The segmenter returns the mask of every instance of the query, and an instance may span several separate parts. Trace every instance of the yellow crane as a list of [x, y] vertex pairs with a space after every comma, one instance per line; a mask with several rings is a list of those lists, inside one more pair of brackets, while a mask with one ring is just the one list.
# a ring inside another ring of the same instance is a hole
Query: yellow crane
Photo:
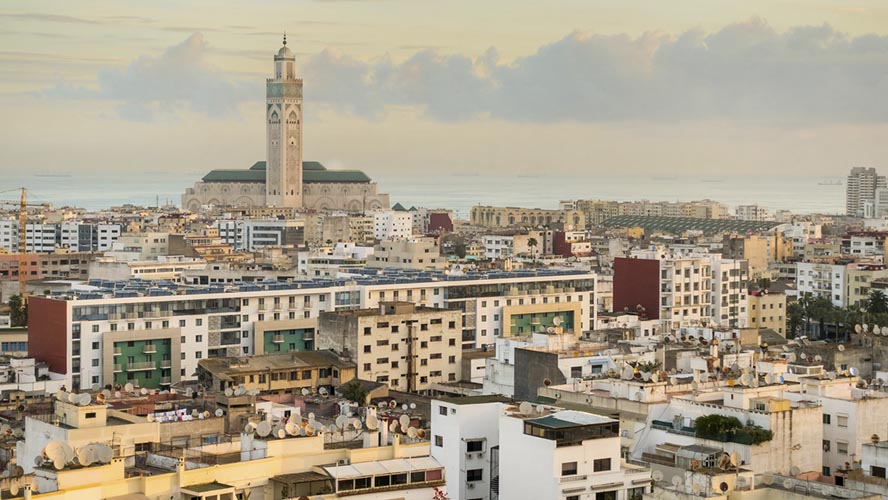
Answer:
[[24, 187], [20, 189], [21, 195], [20, 200], [0, 200], [0, 205], [13, 206], [18, 206], [19, 235], [18, 256], [18, 273], [19, 289], [23, 305], [27, 300], [27, 291], [26, 287], [28, 275], [26, 271], [27, 263], [26, 240], [27, 208], [32, 207], [51, 208], [51, 204], [41, 203], [27, 203], [27, 191]]

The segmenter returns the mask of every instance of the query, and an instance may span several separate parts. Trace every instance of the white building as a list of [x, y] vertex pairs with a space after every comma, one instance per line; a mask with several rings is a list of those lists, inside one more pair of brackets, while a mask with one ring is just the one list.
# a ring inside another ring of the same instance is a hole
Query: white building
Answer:
[[827, 298], [837, 307], [847, 307], [846, 292], [847, 278], [846, 265], [799, 262], [796, 266], [796, 276], [797, 292], [799, 297], [809, 294]]
[[523, 499], [603, 499], [626, 500], [637, 498], [650, 490], [650, 470], [627, 464], [621, 459], [619, 421], [582, 412], [530, 406], [527, 402], [518, 407], [505, 403], [496, 395], [432, 401], [432, 455], [445, 467], [448, 495], [452, 500]]
[[382, 210], [374, 212], [374, 237], [378, 240], [395, 240], [411, 238], [413, 233], [413, 215], [409, 212], [405, 212], [390, 210]]
[[232, 245], [237, 250], [252, 250], [266, 247], [301, 246], [304, 242], [304, 221], [300, 220], [256, 219], [240, 219], [236, 220], [218, 220], [216, 223], [221, 241], [226, 244]]
[[472, 275], [453, 276], [438, 272], [377, 272], [365, 270], [342, 279], [252, 284], [224, 284], [217, 281], [211, 286], [182, 288], [164, 285], [127, 284], [95, 283], [103, 289], [77, 288], [54, 298], [34, 297], [29, 302], [33, 331], [41, 331], [43, 342], [30, 344], [31, 355], [47, 361], [53, 371], [66, 374], [69, 388], [89, 387], [94, 384], [137, 382], [144, 387], [160, 387], [191, 378], [200, 358], [245, 355], [271, 351], [276, 334], [293, 338], [282, 345], [297, 351], [311, 345], [303, 343], [314, 336], [320, 312], [379, 307], [380, 302], [405, 301], [431, 308], [460, 310], [458, 343], [463, 348], [481, 348], [518, 322], [530, 323], [535, 314], [551, 319], [556, 312], [578, 332], [592, 328], [595, 316], [595, 275], [587, 272], [546, 270], [516, 273], [476, 273]]
[[717, 324], [743, 328], [748, 325], [748, 305], [747, 282], [749, 278], [748, 264], [746, 260], [724, 259], [713, 258], [712, 263], [712, 321]]
[[736, 215], [738, 219], [753, 221], [764, 221], [771, 220], [771, 218], [767, 208], [756, 204], [750, 205], [739, 205], [736, 209]]
[[502, 259], [512, 257], [514, 254], [514, 237], [506, 235], [485, 235], [483, 238], [484, 254], [484, 258], [490, 260]]
[[876, 192], [878, 188], [887, 188], [886, 177], [878, 175], [875, 168], [855, 167], [851, 169], [847, 179], [846, 190], [846, 215], [854, 217], [863, 217], [867, 215], [866, 209], [868, 203], [870, 207], [870, 211], [875, 212]]

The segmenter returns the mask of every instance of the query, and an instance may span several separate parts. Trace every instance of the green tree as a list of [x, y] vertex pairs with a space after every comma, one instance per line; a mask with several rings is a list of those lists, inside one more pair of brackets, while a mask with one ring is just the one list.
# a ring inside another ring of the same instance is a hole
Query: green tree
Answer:
[[351, 401], [357, 402], [361, 406], [365, 406], [368, 392], [364, 386], [357, 380], [353, 380], [340, 388], [343, 397]]
[[811, 310], [814, 300], [814, 296], [809, 292], [803, 292], [799, 298], [797, 303], [798, 303], [800, 310], [802, 319], [804, 323], [804, 331], [801, 335], [809, 335], [810, 331]]
[[792, 302], [787, 305], [787, 333], [786, 338], [794, 338], [798, 333], [804, 322], [802, 306], [797, 302]]
[[538, 244], [538, 241], [534, 238], [532, 237], [528, 239], [527, 244], [530, 247], [532, 256], [534, 261], [535, 261], [536, 254], [535, 250]]
[[888, 313], [888, 299], [882, 290], [874, 290], [869, 296], [866, 307], [868, 313], [877, 314], [881, 314]]
[[26, 326], [28, 322], [28, 307], [26, 301], [23, 300], [22, 296], [17, 294], [10, 297], [8, 304], [10, 309], [11, 321], [12, 326]]

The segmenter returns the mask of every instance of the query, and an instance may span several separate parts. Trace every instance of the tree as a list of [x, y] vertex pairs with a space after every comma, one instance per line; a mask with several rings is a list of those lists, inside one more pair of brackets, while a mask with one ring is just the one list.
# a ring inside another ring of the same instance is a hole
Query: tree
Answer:
[[10, 308], [12, 326], [26, 326], [28, 322], [28, 310], [27, 303], [23, 300], [22, 296], [17, 294], [10, 297], [8, 304]]
[[881, 314], [888, 313], [888, 299], [882, 290], [874, 290], [869, 296], [866, 307], [868, 313], [877, 314]]
[[803, 323], [803, 311], [801, 305], [797, 302], [794, 302], [787, 304], [787, 328], [786, 337], [791, 339], [797, 335]]
[[355, 401], [361, 406], [365, 405], [368, 394], [368, 392], [364, 386], [357, 380], [353, 380], [340, 388], [343, 397], [351, 401]]
[[757, 279], [757, 285], [759, 289], [763, 290], [767, 290], [771, 287], [771, 282], [770, 278], [764, 277]]
[[812, 293], [808, 292], [803, 292], [798, 301], [805, 327], [803, 335], [809, 335], [810, 331], [811, 308], [814, 301], [814, 297]]
[[536, 257], [535, 249], [538, 245], [538, 241], [533, 237], [532, 237], [528, 239], [527, 244], [530, 247], [532, 256], [535, 262], [535, 255]]

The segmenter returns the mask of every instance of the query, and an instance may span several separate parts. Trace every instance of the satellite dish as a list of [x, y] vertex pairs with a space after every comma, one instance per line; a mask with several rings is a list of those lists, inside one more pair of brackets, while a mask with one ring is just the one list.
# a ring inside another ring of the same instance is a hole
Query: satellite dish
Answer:
[[729, 456], [730, 462], [730, 464], [734, 467], [735, 467], [739, 466], [740, 462], [740, 458], [738, 453], [736, 452], [731, 452]]
[[397, 420], [391, 420], [389, 424], [389, 431], [393, 433], [397, 432], [398, 426], [399, 424]]
[[401, 415], [399, 419], [399, 423], [401, 428], [405, 430], [410, 424], [410, 417], [407, 415]]
[[134, 385], [131, 383], [126, 383], [124, 387], [124, 391], [127, 392], [132, 392], [134, 388]]
[[773, 484], [775, 479], [773, 475], [769, 474], [765, 474], [762, 479], [764, 484], [767, 485], [771, 485]]
[[257, 425], [256, 430], [260, 437], [267, 437], [270, 433], [272, 429], [270, 423], [264, 420]]
[[562, 317], [560, 316], [555, 316], [552, 321], [553, 325], [557, 327], [561, 325], [562, 325], [563, 321]]
[[855, 324], [854, 329], [856, 333], [860, 334], [862, 330], [862, 328], [860, 324]]
[[835, 380], [837, 376], [836, 373], [837, 372], [829, 372], [828, 374], [828, 378], [831, 380]]
[[339, 427], [343, 427], [347, 425], [348, 423], [348, 417], [347, 417], [343, 415], [339, 415], [336, 419], [335, 422]]
[[314, 435], [315, 431], [315, 430], [314, 426], [309, 424], [304, 428], [306, 436], [310, 436]]
[[154, 414], [150, 413], [146, 415], [146, 418], [147, 422], [154, 422], [155, 418]]
[[407, 431], [407, 434], [409, 438], [414, 439], [417, 437], [417, 429], [413, 427], [409, 427]]
[[79, 402], [79, 394], [73, 393], [74, 392], [70, 393], [67, 393], [67, 398], [68, 402], [74, 404], [78, 404]]
[[232, 397], [234, 393], [234, 391], [229, 387], [227, 387], [224, 391], [225, 396], [228, 397]]
[[284, 428], [287, 434], [291, 435], [297, 435], [299, 432], [299, 427], [293, 419], [289, 419]]
[[410, 403], [409, 407], [411, 410], [415, 410], [416, 408], [416, 404], [414, 403]]
[[792, 466], [790, 470], [790, 474], [794, 477], [799, 475], [800, 473], [800, 468], [797, 466]]
[[363, 426], [361, 421], [357, 418], [353, 418], [350, 423], [352, 427], [356, 430], [361, 430]]
[[211, 414], [210, 413], [209, 411], [204, 411], [203, 413], [203, 417], [205, 418], [209, 418]]
[[845, 346], [841, 344], [840, 343], [837, 347], [837, 348], [840, 352], [845, 350]]
[[793, 481], [790, 479], [788, 478], [783, 481], [783, 485], [784, 489], [789, 490], [791, 489], [793, 485]]
[[794, 353], [788, 353], [786, 357], [788, 362], [793, 363], [796, 361], [796, 354]]
[[725, 492], [729, 489], [729, 485], [725, 482], [721, 482], [719, 485], [719, 487], [720, 491]]
[[684, 483], [684, 481], [680, 476], [676, 475], [672, 477], [671, 482], [673, 486], [673, 487], [678, 488]]
[[143, 387], [143, 388], [140, 389], [140, 392], [143, 396], [148, 394], [148, 389]]
[[328, 391], [325, 387], [321, 387], [318, 392], [322, 396], [326, 396], [328, 395]]
[[864, 333], [868, 332], [869, 330], [868, 325], [866, 324], [862, 324], [862, 329]]
[[818, 355], [815, 355], [814, 360], [814, 361], [818, 363], [822, 361], [822, 356]]
[[532, 405], [528, 402], [524, 402], [520, 403], [519, 408], [519, 412], [524, 415], [528, 415], [532, 413], [533, 409]]
[[282, 428], [279, 428], [276, 433], [276, 434], [279, 439], [283, 439], [287, 437], [288, 434], [286, 430]]
[[855, 367], [851, 367], [849, 370], [850, 375], [852, 376], [856, 376], [859, 374], [859, 370]]
[[379, 421], [377, 416], [372, 414], [367, 417], [366, 422], [368, 429], [373, 430], [377, 430], [379, 427]]
[[85, 447], [83, 447], [77, 450], [77, 459], [80, 465], [84, 466], [88, 466], [92, 464], [94, 460], [94, 456], [91, 452], [91, 450]]
[[651, 474], [653, 481], [658, 482], [662, 480], [663, 479], [663, 475], [662, 471], [658, 470], [654, 470]]
[[216, 417], [222, 417], [224, 414], [224, 410], [220, 408], [218, 409], [216, 409], [214, 414], [215, 414]]
[[421, 429], [417, 429], [417, 438], [420, 439], [425, 439], [426, 435], [426, 431], [425, 430], [420, 428]]
[[311, 412], [308, 415], [308, 419], [309, 421], [313, 421], [317, 418], [316, 417], [315, 413]]
[[67, 401], [67, 395], [66, 391], [62, 390], [59, 390], [55, 395], [56, 399], [60, 401]]
[[691, 486], [692, 493], [695, 495], [699, 495], [701, 493], [701, 489], [700, 485], [696, 483], [692, 483]]
[[309, 389], [305, 388], [302, 388], [301, 392], [303, 396], [308, 396], [310, 393]]
[[882, 326], [881, 331], [882, 336], [888, 336], [888, 326]]
[[642, 372], [642, 379], [646, 382], [652, 381], [651, 380], [652, 374], [649, 372]]
[[390, 409], [394, 409], [397, 407], [397, 403], [396, 400], [391, 400], [389, 403], [389, 407]]
[[659, 377], [658, 373], [655, 372], [651, 374], [650, 381], [654, 383], [658, 383], [659, 381]]

